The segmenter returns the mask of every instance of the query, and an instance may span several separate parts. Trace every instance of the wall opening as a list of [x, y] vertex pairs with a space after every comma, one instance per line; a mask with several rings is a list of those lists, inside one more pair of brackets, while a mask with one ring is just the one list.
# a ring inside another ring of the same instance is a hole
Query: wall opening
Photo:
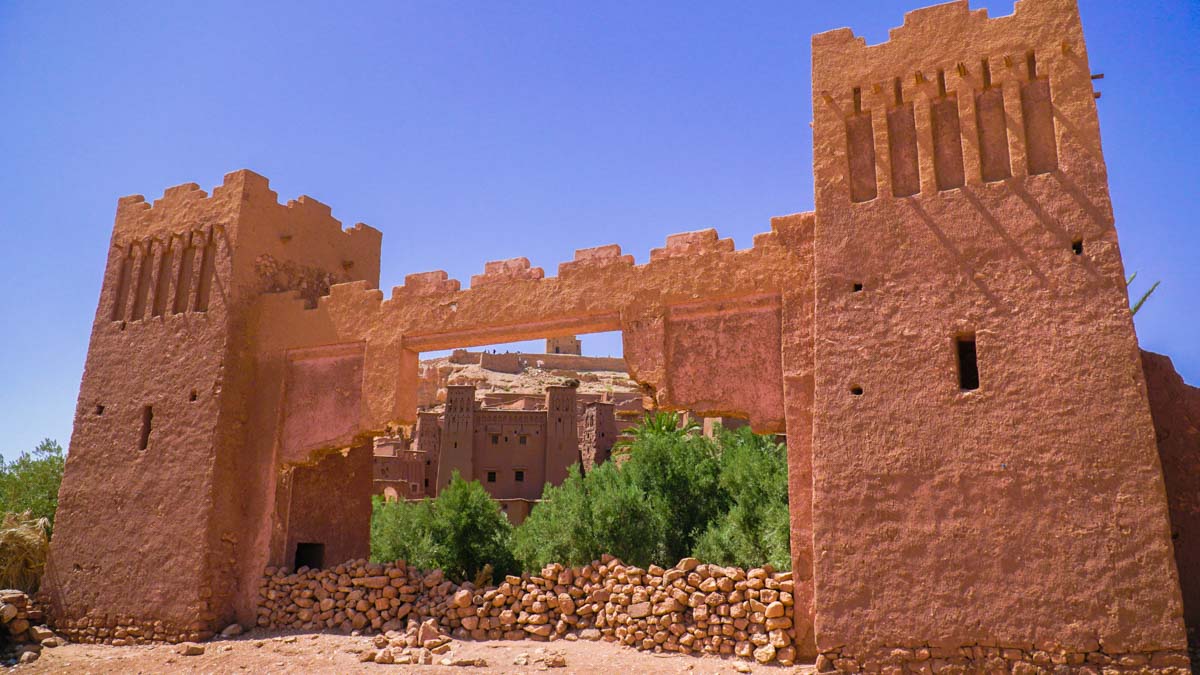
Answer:
[[300, 542], [296, 544], [293, 569], [298, 569], [301, 567], [307, 567], [313, 569], [320, 569], [324, 567], [325, 546], [323, 543], [305, 542]]
[[148, 447], [150, 436], [152, 431], [153, 413], [152, 406], [146, 405], [142, 409], [139, 451], [145, 451]]
[[209, 233], [202, 252], [200, 275], [198, 282], [195, 304], [195, 312], [207, 312], [215, 266], [215, 250], [215, 231]]
[[1077, 238], [1072, 241], [1071, 248], [1074, 255], [1079, 256], [1083, 255], [1083, 241], [1081, 238]]
[[893, 196], [899, 197], [909, 196], [920, 192], [920, 182], [917, 138], [913, 105], [904, 102], [900, 80], [898, 77], [894, 81], [894, 107], [887, 112], [887, 120], [892, 189]]
[[846, 121], [848, 166], [851, 197], [852, 202], [863, 202], [873, 200], [877, 195], [876, 161], [871, 113], [861, 109], [861, 89], [856, 87], [853, 91], [853, 113]]
[[1050, 84], [1048, 79], [1038, 77], [1036, 58], [1034, 52], [1030, 51], [1027, 56], [1028, 81], [1021, 85], [1021, 98], [1022, 114], [1025, 136], [1028, 173], [1032, 175], [1047, 173], [1056, 170], [1058, 161]]
[[131, 320], [136, 321], [142, 320], [145, 315], [148, 298], [150, 292], [153, 269], [153, 241], [147, 241], [144, 245], [139, 246], [137, 282], [135, 289]]
[[944, 70], [939, 70], [937, 78], [938, 82], [939, 98], [930, 103], [930, 115], [934, 149], [934, 169], [938, 191], [960, 188], [965, 182], [960, 123], [957, 98], [947, 94]]
[[175, 296], [172, 310], [175, 315], [187, 311], [193, 275], [193, 269], [195, 262], [196, 249], [191, 239], [192, 235], [187, 235], [188, 242], [182, 253], [180, 267], [176, 284]]
[[1010, 177], [1011, 173], [1003, 88], [992, 87], [990, 64], [985, 58], [982, 62], [983, 84], [983, 91], [976, 94], [975, 101], [981, 176], [984, 182], [1000, 181]]
[[160, 316], [166, 311], [168, 294], [170, 289], [171, 274], [173, 266], [173, 251], [169, 242], [162, 246], [152, 306], [152, 316], [156, 317]]
[[960, 390], [965, 391], [973, 391], [980, 388], [980, 379], [977, 360], [976, 340], [974, 333], [960, 335], [956, 337], [957, 366]]
[[122, 320], [124, 317], [126, 299], [128, 294], [129, 278], [129, 270], [132, 247], [128, 247], [121, 258], [118, 274], [116, 289], [116, 294], [113, 305], [111, 320], [115, 321]]

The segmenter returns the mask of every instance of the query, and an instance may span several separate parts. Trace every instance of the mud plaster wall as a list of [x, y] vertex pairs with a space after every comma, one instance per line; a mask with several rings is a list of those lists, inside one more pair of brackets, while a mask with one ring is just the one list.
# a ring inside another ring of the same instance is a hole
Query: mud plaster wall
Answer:
[[[1118, 652], [1183, 648], [1184, 634], [1162, 482], [1107, 188], [1087, 59], [1075, 3], [1067, 0], [1024, 0], [1012, 16], [988, 20], [986, 13], [956, 2], [910, 13], [884, 44], [869, 46], [845, 29], [813, 37], [816, 203], [816, 368], [813, 467], [817, 644], [861, 660], [891, 647], [911, 647], [915, 636], [940, 647], [983, 646]], [[1019, 101], [1030, 49], [1053, 94], [1058, 169], [1035, 176], [1028, 172]], [[960, 189], [938, 190], [927, 111], [943, 77], [950, 95], [957, 94], [966, 182]], [[920, 193], [896, 199], [889, 181], [885, 112], [896, 103], [894, 84], [917, 111]], [[972, 101], [984, 89], [981, 58], [989, 60], [992, 92], [1003, 92], [1012, 178], [984, 183]], [[872, 116], [879, 196], [857, 203], [846, 178], [855, 149], [847, 139], [847, 119], [862, 114]], [[954, 339], [969, 332], [976, 335], [981, 386], [975, 392], [960, 389]]]
[[324, 559], [327, 564], [342, 560], [364, 558], [369, 555], [372, 479], [372, 449], [370, 445], [360, 445], [343, 452], [333, 452], [312, 465], [292, 467], [288, 483], [289, 505], [286, 515], [286, 544], [283, 549], [282, 564], [294, 567], [297, 544], [303, 542], [321, 543], [324, 547]]
[[1187, 385], [1175, 370], [1169, 357], [1142, 350], [1141, 356], [1146, 379], [1170, 513], [1172, 538], [1183, 598], [1185, 619], [1190, 632], [1200, 632], [1200, 388]]

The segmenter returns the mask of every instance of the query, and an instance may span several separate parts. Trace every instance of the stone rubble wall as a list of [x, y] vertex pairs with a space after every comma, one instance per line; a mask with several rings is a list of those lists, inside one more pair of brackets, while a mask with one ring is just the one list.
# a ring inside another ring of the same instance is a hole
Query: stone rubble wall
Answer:
[[1155, 673], [1161, 675], [1187, 675], [1191, 672], [1188, 655], [1181, 651], [1160, 651], [1149, 653], [1107, 653], [1103, 651], [1079, 652], [1061, 651], [1048, 646], [1044, 649], [1026, 645], [1014, 647], [972, 645], [963, 647], [945, 648], [926, 646], [915, 648], [883, 648], [874, 653], [857, 657], [838, 650], [824, 652], [816, 658], [817, 673], [880, 673], [890, 675], [906, 673], [921, 675], [965, 675], [969, 673], [1012, 673], [1016, 675], [1068, 674], [1075, 675], [1115, 675], [1119, 673]]
[[808, 621], [794, 621], [792, 573], [778, 573], [768, 566], [749, 570], [705, 564], [689, 557], [668, 570], [652, 565], [646, 571], [609, 556], [577, 569], [550, 564], [539, 575], [507, 576], [500, 585], [477, 589], [471, 582], [456, 584], [446, 579], [441, 570], [423, 571], [403, 563], [376, 564], [357, 559], [330, 569], [266, 569], [261, 587], [257, 624], [260, 628], [389, 632], [401, 630], [411, 621], [437, 620], [439, 627], [458, 639], [516, 639], [555, 640], [574, 632], [580, 638], [616, 642], [642, 650], [729, 655], [789, 665], [797, 661], [796, 639], [808, 637]]
[[42, 649], [57, 647], [62, 643], [49, 628], [42, 624], [45, 619], [43, 611], [39, 609], [23, 591], [3, 588], [0, 592], [0, 667], [29, 663], [37, 659]]

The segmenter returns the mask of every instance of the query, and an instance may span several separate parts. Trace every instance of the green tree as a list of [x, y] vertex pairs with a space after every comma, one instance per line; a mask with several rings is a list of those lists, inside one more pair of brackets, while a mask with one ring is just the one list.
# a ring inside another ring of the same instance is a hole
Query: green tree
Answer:
[[46, 518], [52, 525], [57, 506], [59, 489], [61, 484], [65, 462], [63, 450], [57, 442], [47, 437], [31, 452], [23, 452], [17, 459], [7, 463], [0, 457], [0, 511], [12, 513], [29, 513], [35, 518]]
[[597, 467], [584, 478], [577, 465], [572, 466], [564, 483], [557, 487], [547, 484], [540, 502], [514, 534], [514, 552], [524, 569], [534, 571], [554, 561], [569, 565], [583, 565], [609, 552], [627, 563], [644, 567], [662, 560], [664, 535], [667, 525], [664, 509], [635, 485], [628, 474], [618, 469], [615, 463], [609, 462]]
[[771, 437], [753, 434], [747, 427], [733, 431], [721, 431], [717, 441], [721, 447], [719, 479], [721, 489], [731, 500], [730, 508], [712, 521], [696, 542], [694, 556], [708, 562], [747, 567], [770, 563], [779, 569], [790, 569], [790, 517], [788, 505], [786, 448]]
[[435, 566], [431, 536], [432, 510], [432, 500], [428, 499], [417, 501], [387, 501], [377, 495], [372, 498], [371, 538], [370, 544], [372, 560], [379, 562], [403, 560], [414, 566], [428, 569]]
[[684, 427], [655, 424], [642, 426], [636, 434], [629, 458], [620, 469], [663, 517], [668, 525], [664, 530], [660, 564], [671, 564], [691, 554], [696, 540], [712, 520], [729, 507], [728, 497], [721, 488], [719, 480], [721, 448], [711, 440]]
[[473, 579], [489, 564], [496, 574], [509, 574], [519, 571], [511, 551], [512, 526], [495, 501], [477, 481], [465, 481], [455, 472], [450, 482], [435, 499], [427, 499], [417, 502], [386, 502], [378, 497], [374, 499], [371, 529], [371, 557], [376, 561], [404, 560], [418, 567], [442, 569], [448, 577], [457, 581]]
[[450, 578], [459, 581], [474, 579], [489, 563], [497, 574], [503, 575], [517, 572], [518, 568], [511, 552], [512, 527], [505, 514], [478, 481], [465, 481], [455, 472], [450, 483], [439, 494], [432, 504], [433, 511], [429, 535], [433, 545], [433, 556], [436, 563]]

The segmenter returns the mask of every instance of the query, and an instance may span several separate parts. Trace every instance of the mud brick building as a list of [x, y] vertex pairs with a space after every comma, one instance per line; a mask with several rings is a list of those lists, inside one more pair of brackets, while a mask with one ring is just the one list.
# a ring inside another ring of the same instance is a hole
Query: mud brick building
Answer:
[[[961, 1], [914, 11], [881, 44], [871, 45], [844, 28], [812, 38], [815, 211], [778, 217], [742, 251], [712, 230], [672, 235], [639, 266], [616, 245], [580, 250], [551, 277], [522, 258], [488, 263], [466, 290], [442, 271], [412, 274], [388, 294], [378, 288], [380, 232], [362, 224], [344, 231], [325, 206], [307, 197], [281, 205], [263, 177], [239, 170], [208, 194], [194, 184], [176, 186], [151, 204], [139, 195], [120, 199], [82, 385], [45, 585], [59, 626], [88, 628], [100, 639], [120, 625], [154, 636], [206, 635], [234, 619], [253, 625], [263, 569], [321, 557], [328, 563], [366, 555], [373, 438], [393, 425], [415, 423], [418, 353], [621, 329], [628, 372], [665, 408], [746, 419], [758, 432], [787, 432], [797, 651], [803, 658], [824, 654], [846, 671], [952, 653], [983, 668], [992, 650], [1044, 651], [1075, 665], [1101, 658], [1127, 668], [1178, 666], [1185, 644], [1184, 607], [1196, 617], [1196, 522], [1196, 398], [1161, 359], [1140, 353], [1127, 301], [1087, 52], [1075, 0], [1020, 0], [1011, 15], [993, 18]], [[472, 437], [488, 424], [463, 402], [449, 406], [442, 441]], [[563, 401], [557, 439], [572, 438], [575, 414]], [[450, 451], [445, 466], [486, 468]]]

